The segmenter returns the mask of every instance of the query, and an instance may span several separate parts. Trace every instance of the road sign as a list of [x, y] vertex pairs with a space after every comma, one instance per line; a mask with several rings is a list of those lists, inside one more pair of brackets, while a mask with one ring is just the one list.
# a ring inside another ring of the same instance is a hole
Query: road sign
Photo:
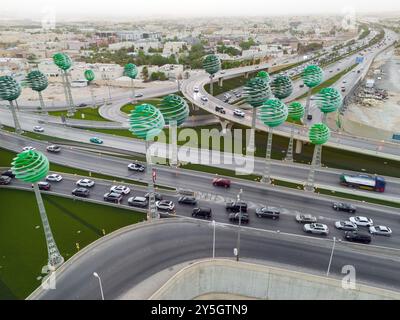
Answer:
[[364, 61], [364, 57], [360, 56], [356, 57], [356, 63], [360, 64], [361, 63]]

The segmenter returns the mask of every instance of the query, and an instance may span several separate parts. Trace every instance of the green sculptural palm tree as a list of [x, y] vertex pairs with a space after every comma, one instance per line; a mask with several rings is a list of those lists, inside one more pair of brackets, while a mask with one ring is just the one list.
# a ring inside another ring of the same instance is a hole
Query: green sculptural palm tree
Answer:
[[210, 94], [213, 95], [213, 78], [216, 73], [221, 69], [221, 62], [218, 56], [214, 55], [215, 54], [211, 54], [206, 56], [203, 58], [203, 68], [210, 76]]
[[9, 101], [10, 107], [11, 112], [13, 117], [15, 132], [19, 134], [23, 132], [21, 128], [13, 101], [17, 99], [20, 96], [21, 92], [21, 88], [20, 86], [12, 77], [8, 76], [0, 76], [0, 100], [5, 100]]
[[49, 162], [46, 156], [44, 156], [41, 152], [34, 150], [27, 150], [29, 151], [24, 151], [18, 154], [13, 160], [11, 169], [16, 178], [24, 182], [33, 184], [33, 187], [37, 202], [47, 245], [48, 257], [48, 267], [50, 271], [53, 271], [59, 267], [64, 261], [64, 260], [59, 251], [53, 236], [47, 216], [44, 204], [41, 195], [38, 182], [45, 178], [49, 170]]
[[137, 76], [138, 72], [136, 65], [132, 63], [129, 63], [125, 65], [124, 70], [124, 75], [130, 78], [131, 80], [132, 96], [132, 100], [134, 103], [135, 99], [135, 93], [134, 80]]
[[31, 89], [37, 92], [38, 92], [40, 105], [39, 110], [39, 111], [43, 111], [47, 114], [45, 110], [45, 106], [42, 94], [41, 92], [47, 88], [48, 86], [48, 80], [47, 78], [41, 71], [37, 70], [33, 70], [27, 74], [26, 81]]
[[161, 132], [165, 124], [165, 122], [162, 113], [157, 108], [150, 104], [142, 104], [135, 107], [131, 112], [129, 118], [129, 129], [135, 137], [145, 140], [146, 149], [147, 173], [148, 184], [149, 200], [149, 210], [148, 217], [150, 220], [157, 217], [157, 214], [155, 202], [154, 185], [155, 181], [153, 176], [152, 160], [150, 146], [150, 141]]
[[68, 71], [71, 67], [72, 65], [72, 61], [70, 57], [66, 54], [64, 53], [57, 53], [53, 55], [53, 62], [59, 67], [61, 71], [61, 75], [63, 84], [65, 97], [66, 97], [66, 101], [69, 106], [68, 112], [67, 115], [69, 116], [73, 116], [76, 110], [75, 107], [73, 100], [70, 84], [68, 73]]
[[301, 75], [301, 77], [305, 85], [309, 88], [308, 90], [306, 103], [305, 110], [305, 114], [308, 118], [310, 107], [310, 101], [311, 97], [312, 89], [313, 88], [317, 86], [322, 82], [323, 78], [323, 71], [319, 66], [315, 65], [310, 65], [306, 67], [305, 67]]
[[291, 127], [291, 134], [289, 142], [288, 149], [285, 160], [288, 161], [293, 162], [293, 151], [294, 137], [295, 121], [299, 121], [303, 118], [305, 110], [303, 105], [301, 103], [297, 102], [293, 102], [288, 105], [288, 119], [292, 120]]
[[84, 73], [85, 78], [88, 82], [88, 83], [90, 90], [92, 101], [93, 108], [96, 108], [96, 103], [93, 90], [93, 86], [91, 84], [94, 79], [95, 79], [95, 75], [93, 71], [90, 69], [86, 69]]

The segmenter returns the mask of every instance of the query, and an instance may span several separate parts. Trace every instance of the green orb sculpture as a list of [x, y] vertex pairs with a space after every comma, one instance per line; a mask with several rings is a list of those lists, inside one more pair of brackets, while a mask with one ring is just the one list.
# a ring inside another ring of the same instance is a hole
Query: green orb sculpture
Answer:
[[304, 107], [301, 103], [297, 102], [293, 102], [288, 105], [288, 118], [292, 119], [290, 120], [298, 121], [303, 118], [305, 112], [305, 108]]
[[35, 70], [30, 72], [29, 72], [26, 78], [26, 81], [29, 87], [33, 90], [39, 92], [45, 90], [48, 86], [48, 80], [46, 76], [40, 71], [39, 70]]
[[0, 100], [3, 100], [12, 101], [16, 99], [20, 96], [21, 92], [21, 88], [20, 86], [12, 77], [8, 76], [0, 76]]
[[34, 150], [27, 150], [29, 151], [24, 151], [18, 154], [13, 160], [11, 169], [16, 178], [25, 182], [31, 183], [35, 183], [43, 179], [47, 174], [49, 170], [49, 162], [46, 156], [42, 153], [38, 151]]
[[306, 67], [305, 67], [301, 75], [302, 79], [304, 83], [307, 87], [312, 88], [318, 85], [322, 82], [323, 78], [323, 71], [319, 66], [315, 65], [310, 65]]
[[158, 108], [161, 112], [164, 118], [165, 124], [169, 125], [172, 121], [176, 121], [177, 126], [181, 125], [185, 121], [189, 115], [189, 108], [185, 100], [181, 97], [177, 95], [171, 94], [164, 97], [161, 102], [158, 106]]
[[163, 128], [165, 124], [165, 122], [162, 114], [157, 108], [150, 104], [143, 104], [137, 106], [132, 110], [129, 118], [130, 130], [134, 135], [138, 137], [146, 140], [150, 140], [159, 134]]
[[271, 84], [270, 84], [272, 92], [276, 98], [280, 99], [284, 99], [288, 97], [292, 94], [293, 90], [293, 85], [291, 80], [290, 77], [283, 75], [279, 76], [278, 76], [272, 80]]
[[326, 88], [321, 89], [317, 95], [316, 99], [316, 103], [317, 107], [321, 110], [322, 113], [326, 113], [335, 112], [342, 104], [342, 97], [338, 90], [334, 88], [330, 87], [326, 87]]
[[317, 123], [313, 125], [312, 125], [309, 131], [309, 138], [310, 142], [316, 145], [320, 145], [324, 144], [329, 140], [330, 136], [330, 129], [325, 124], [321, 123]]
[[216, 55], [212, 54], [205, 56], [203, 60], [203, 69], [208, 73], [211, 75], [212, 75], [218, 72], [221, 68], [221, 63], [220, 59]]
[[95, 75], [93, 71], [89, 69], [87, 70], [85, 70], [84, 75], [87, 81], [91, 82], [92, 81], [95, 79]]
[[263, 78], [256, 77], [247, 81], [243, 89], [246, 102], [253, 107], [258, 107], [262, 105], [265, 101], [272, 97], [272, 93], [269, 84]]
[[257, 73], [257, 77], [262, 79], [268, 83], [270, 82], [270, 77], [268, 73], [269, 72], [267, 72], [263, 70], [262, 70]]
[[259, 109], [259, 113], [258, 117], [264, 124], [272, 128], [280, 125], [285, 122], [288, 116], [288, 108], [281, 100], [274, 98], [265, 101]]
[[124, 75], [132, 79], [135, 79], [138, 73], [138, 71], [136, 65], [132, 63], [129, 63], [125, 65], [124, 70]]
[[61, 69], [65, 71], [69, 69], [72, 65], [72, 61], [68, 55], [64, 53], [57, 53], [53, 55], [53, 60], [56, 65]]

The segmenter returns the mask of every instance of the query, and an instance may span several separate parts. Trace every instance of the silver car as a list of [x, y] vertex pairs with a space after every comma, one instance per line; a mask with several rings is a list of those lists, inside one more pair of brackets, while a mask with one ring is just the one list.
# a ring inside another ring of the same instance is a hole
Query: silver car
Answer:
[[356, 224], [350, 221], [336, 221], [335, 224], [335, 226], [337, 229], [349, 231], [356, 231], [358, 228]]
[[316, 217], [311, 215], [312, 214], [304, 214], [298, 213], [295, 218], [298, 223], [315, 223], [317, 222], [317, 218]]
[[387, 236], [391, 236], [392, 232], [392, 231], [389, 227], [383, 226], [370, 226], [369, 228], [369, 232], [372, 234]]
[[328, 225], [317, 223], [314, 223], [310, 224], [305, 224], [303, 228], [304, 231], [308, 233], [317, 234], [328, 235], [329, 233], [329, 228], [326, 226]]

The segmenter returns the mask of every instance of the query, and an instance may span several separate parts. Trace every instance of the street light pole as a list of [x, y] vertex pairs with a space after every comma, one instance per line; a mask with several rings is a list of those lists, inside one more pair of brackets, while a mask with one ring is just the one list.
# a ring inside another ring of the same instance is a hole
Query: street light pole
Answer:
[[237, 245], [237, 250], [236, 261], [239, 261], [240, 249], [240, 240], [241, 222], [242, 212], [240, 196], [243, 191], [241, 188], [237, 196], [237, 200], [239, 204], [239, 224], [238, 228]]
[[215, 220], [212, 221], [213, 229], [213, 245], [212, 256], [214, 260], [215, 258], [215, 236], [216, 228], [216, 224]]
[[330, 269], [333, 256], [335, 246], [336, 240], [335, 236], [334, 238], [333, 236], [333, 244], [331, 253], [329, 262], [327, 271], [326, 276], [329, 276]]
[[103, 290], [101, 279], [99, 275], [95, 272], [93, 272], [93, 276], [97, 278], [98, 279], [101, 293], [102, 300], [105, 300]]

